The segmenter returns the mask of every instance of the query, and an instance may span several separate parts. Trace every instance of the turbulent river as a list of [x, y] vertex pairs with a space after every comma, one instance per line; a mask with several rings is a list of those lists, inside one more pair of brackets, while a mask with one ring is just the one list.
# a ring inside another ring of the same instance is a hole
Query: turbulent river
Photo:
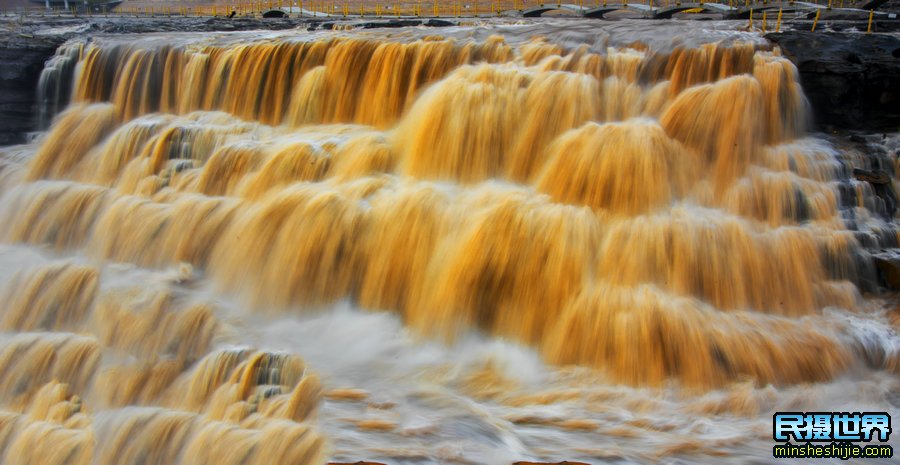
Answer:
[[399, 463], [500, 464], [523, 460], [580, 460], [592, 463], [770, 464], [774, 411], [894, 411], [900, 401], [900, 316], [877, 292], [871, 250], [898, 246], [898, 230], [883, 199], [851, 175], [852, 167], [895, 171], [892, 160], [851, 155], [809, 132], [810, 115], [794, 66], [760, 38], [722, 22], [616, 22], [601, 26], [547, 21], [543, 23], [399, 30], [103, 36], [66, 43], [44, 70], [40, 84], [47, 130], [30, 145], [0, 149], [0, 463], [15, 464], [319, 464], [330, 460]]

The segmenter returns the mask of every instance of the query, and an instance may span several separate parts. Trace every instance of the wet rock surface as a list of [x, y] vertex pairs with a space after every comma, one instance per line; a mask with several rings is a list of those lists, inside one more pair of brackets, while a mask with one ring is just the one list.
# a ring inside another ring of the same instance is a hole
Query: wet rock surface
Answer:
[[53, 55], [56, 49], [63, 41], [62, 39], [37, 39], [33, 37], [11, 36], [0, 40], [0, 109], [0, 146], [24, 142], [28, 132], [34, 129], [36, 121], [36, 85], [46, 59]]
[[[900, 237], [893, 225], [893, 218], [897, 215], [898, 203], [895, 174], [895, 167], [900, 159], [900, 134], [869, 134], [854, 131], [838, 135], [827, 135], [826, 139], [837, 150], [844, 175], [838, 181], [837, 189], [839, 194], [841, 215], [848, 230], [854, 231], [856, 239], [866, 251], [856, 259], [860, 269], [872, 267], [872, 274], [862, 274], [856, 283], [863, 293], [879, 294], [900, 292]], [[864, 205], [869, 212], [881, 218], [884, 222], [882, 227], [873, 229], [862, 228], [857, 215], [859, 205]], [[869, 195], [860, 194], [868, 189]]]
[[844, 130], [897, 131], [900, 127], [900, 43], [900, 34], [870, 34], [835, 32], [813, 32], [790, 31], [781, 33], [768, 34], [766, 38], [779, 45], [787, 57], [797, 65], [804, 91], [811, 103], [816, 124], [821, 129], [829, 131]]
[[900, 251], [895, 249], [878, 252], [872, 255], [873, 260], [878, 274], [879, 283], [890, 292], [900, 292]]

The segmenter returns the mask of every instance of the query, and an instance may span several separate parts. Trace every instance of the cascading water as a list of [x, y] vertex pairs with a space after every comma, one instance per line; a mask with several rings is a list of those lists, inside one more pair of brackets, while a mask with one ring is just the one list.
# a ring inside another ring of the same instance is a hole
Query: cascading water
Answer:
[[505, 37], [446, 37], [352, 33], [312, 35], [102, 38], [65, 44], [41, 77], [48, 116], [72, 100], [37, 143], [3, 152], [0, 163], [0, 321], [0, 462], [12, 464], [227, 464], [324, 463], [328, 458], [385, 460], [394, 463], [505, 463], [525, 459], [649, 462], [684, 459], [690, 462], [741, 463], [767, 455], [773, 410], [886, 410], [900, 384], [900, 317], [872, 296], [874, 269], [866, 246], [896, 247], [898, 230], [867, 184], [849, 179], [849, 165], [829, 143], [807, 136], [808, 110], [792, 64], [760, 43], [719, 42], [657, 49], [644, 43], [605, 48]]

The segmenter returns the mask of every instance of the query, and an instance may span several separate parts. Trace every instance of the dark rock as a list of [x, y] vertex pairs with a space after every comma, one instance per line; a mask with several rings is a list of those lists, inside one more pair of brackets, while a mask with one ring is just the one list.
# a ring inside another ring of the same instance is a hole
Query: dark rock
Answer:
[[541, 462], [521, 461], [517, 461], [512, 465], [588, 465], [587, 463], [581, 462], [566, 461], [556, 462]]
[[365, 29], [380, 28], [394, 28], [407, 27], [420, 26], [423, 22], [420, 20], [401, 20], [396, 20], [383, 21], [371, 22], [366, 22], [359, 25], [360, 27]]
[[326, 465], [387, 465], [385, 464], [380, 462], [364, 461], [358, 461], [354, 462], [328, 462], [328, 464]]
[[287, 12], [280, 10], [275, 9], [264, 12], [262, 16], [267, 19], [283, 18], [287, 18], [289, 16]]
[[37, 122], [36, 85], [45, 63], [55, 52], [63, 40], [41, 39], [11, 36], [0, 40], [0, 63], [4, 63], [0, 70], [0, 119], [0, 146], [26, 142], [27, 133], [35, 130]]
[[875, 195], [880, 199], [883, 206], [883, 210], [877, 212], [889, 221], [893, 218], [897, 205], [896, 193], [894, 191], [890, 176], [887, 172], [868, 170], [858, 168], [854, 168], [853, 175], [859, 180], [867, 182], [871, 184]]
[[455, 26], [454, 22], [438, 19], [430, 19], [425, 21], [424, 25], [430, 27], [446, 27]]
[[895, 35], [850, 33], [790, 31], [769, 34], [765, 37], [780, 46], [785, 55], [796, 64], [804, 90], [813, 108], [814, 117], [819, 127], [826, 130], [833, 129], [885, 130], [895, 131], [900, 128], [900, 61], [894, 55], [900, 47], [900, 37]]
[[891, 179], [888, 173], [881, 171], [875, 171], [858, 168], [853, 168], [853, 174], [857, 179], [878, 185], [885, 185], [890, 183]]
[[878, 274], [879, 283], [889, 291], [900, 291], [900, 251], [895, 250], [887, 250], [871, 255]]

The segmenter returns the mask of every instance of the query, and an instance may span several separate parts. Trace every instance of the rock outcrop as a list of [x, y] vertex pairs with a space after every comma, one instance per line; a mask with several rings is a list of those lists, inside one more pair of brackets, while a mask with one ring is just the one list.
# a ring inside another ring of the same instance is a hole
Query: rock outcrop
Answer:
[[811, 103], [816, 124], [822, 129], [827, 131], [854, 130], [890, 132], [900, 130], [900, 46], [900, 36], [884, 34], [864, 34], [856, 32], [812, 32], [791, 31], [768, 34], [766, 38], [777, 44], [788, 58], [797, 65], [804, 90]]
[[0, 76], [0, 146], [25, 142], [26, 134], [35, 129], [37, 116], [36, 95], [37, 83], [46, 60], [50, 58], [63, 40], [54, 38], [39, 39], [34, 37], [11, 35], [0, 40]]

